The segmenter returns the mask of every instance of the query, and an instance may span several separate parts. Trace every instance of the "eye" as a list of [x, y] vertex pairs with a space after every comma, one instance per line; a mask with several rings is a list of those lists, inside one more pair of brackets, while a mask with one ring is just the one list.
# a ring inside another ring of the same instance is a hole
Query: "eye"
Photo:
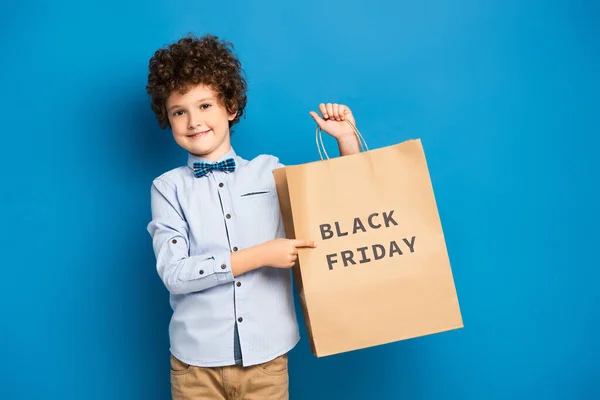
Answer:
[[207, 103], [203, 104], [200, 107], [200, 109], [205, 110], [211, 107], [211, 104]]
[[184, 111], [182, 110], [176, 110], [178, 111], [174, 111], [172, 114], [172, 116], [179, 116], [183, 115]]

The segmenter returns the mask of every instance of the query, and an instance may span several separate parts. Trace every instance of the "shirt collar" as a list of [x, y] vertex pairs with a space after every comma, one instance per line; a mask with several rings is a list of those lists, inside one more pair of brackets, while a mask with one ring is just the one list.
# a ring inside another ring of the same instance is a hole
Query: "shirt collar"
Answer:
[[190, 153], [188, 153], [188, 161], [187, 165], [191, 168], [193, 169], [193, 166], [195, 162], [211, 163], [219, 162], [229, 158], [233, 158], [235, 159], [237, 155], [236, 154], [232, 146], [229, 151], [217, 160], [215, 161], [208, 160], [208, 159], [196, 156]]

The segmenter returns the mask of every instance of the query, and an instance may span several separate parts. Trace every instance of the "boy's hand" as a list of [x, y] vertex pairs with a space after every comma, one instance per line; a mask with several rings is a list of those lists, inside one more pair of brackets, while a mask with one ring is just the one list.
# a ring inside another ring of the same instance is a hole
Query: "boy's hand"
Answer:
[[321, 103], [319, 106], [319, 110], [322, 116], [322, 117], [313, 111], [309, 112], [309, 113], [321, 129], [338, 140], [338, 141], [356, 137], [354, 132], [350, 126], [345, 120], [349, 120], [354, 125], [356, 125], [355, 120], [349, 107], [341, 104]]
[[261, 245], [261, 250], [265, 255], [265, 264], [269, 266], [280, 268], [289, 268], [293, 267], [297, 260], [298, 248], [315, 248], [316, 244], [314, 241], [287, 239], [280, 238], [266, 242]]

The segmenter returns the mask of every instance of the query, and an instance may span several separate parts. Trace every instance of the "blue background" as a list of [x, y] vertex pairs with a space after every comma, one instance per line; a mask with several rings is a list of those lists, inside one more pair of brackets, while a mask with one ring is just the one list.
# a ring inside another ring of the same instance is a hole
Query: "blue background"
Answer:
[[169, 297], [156, 272], [150, 238], [145, 229], [150, 217], [150, 184], [154, 177], [185, 162], [185, 154], [156, 123], [145, 92], [148, 60], [155, 50], [189, 32], [200, 34], [211, 32], [234, 43], [249, 78], [248, 111], [232, 138], [237, 152], [247, 159], [261, 153], [277, 154], [286, 165], [313, 161], [319, 156], [314, 145], [314, 124], [307, 113], [322, 101], [349, 104], [372, 149], [419, 137], [423, 140], [445, 232], [465, 325], [464, 329], [320, 359], [311, 355], [302, 324], [303, 340], [290, 356], [291, 399], [600, 399], [598, 255], [599, 227], [598, 196], [600, 112], [600, 5], [592, 1], [334, 1], [109, 1], [4, 2], [0, 7], [1, 158], [1, 262], [0, 399], [164, 399], [169, 397], [168, 335]]

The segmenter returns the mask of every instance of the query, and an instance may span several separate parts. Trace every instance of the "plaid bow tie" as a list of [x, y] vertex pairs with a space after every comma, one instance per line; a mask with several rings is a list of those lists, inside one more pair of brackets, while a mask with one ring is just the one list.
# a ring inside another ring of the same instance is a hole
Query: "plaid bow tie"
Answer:
[[194, 172], [197, 179], [206, 175], [211, 171], [215, 170], [219, 170], [224, 172], [229, 173], [234, 171], [236, 166], [234, 158], [230, 158], [223, 161], [215, 163], [209, 164], [211, 163], [195, 162], [193, 165]]

